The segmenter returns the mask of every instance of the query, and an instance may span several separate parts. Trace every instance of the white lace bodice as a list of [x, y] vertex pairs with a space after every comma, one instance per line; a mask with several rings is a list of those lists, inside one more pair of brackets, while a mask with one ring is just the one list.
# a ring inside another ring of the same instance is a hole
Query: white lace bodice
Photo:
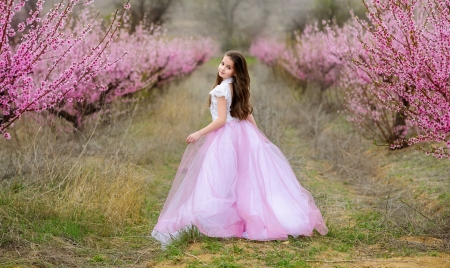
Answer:
[[211, 97], [211, 101], [210, 110], [212, 117], [213, 121], [214, 120], [218, 117], [218, 112], [217, 97], [221, 97], [224, 96], [226, 100], [227, 104], [227, 117], [226, 122], [232, 121], [237, 119], [233, 118], [230, 113], [232, 100], [231, 91], [229, 84], [233, 82], [233, 78], [227, 78], [222, 81], [220, 85], [217, 85], [214, 89], [210, 91]]

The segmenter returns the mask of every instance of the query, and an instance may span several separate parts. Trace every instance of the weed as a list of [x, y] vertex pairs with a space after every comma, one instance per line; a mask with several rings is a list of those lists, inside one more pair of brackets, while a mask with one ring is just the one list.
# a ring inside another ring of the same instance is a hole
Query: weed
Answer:
[[233, 244], [233, 253], [238, 254], [239, 254], [243, 253], [244, 249], [240, 247], [235, 244]]
[[236, 263], [236, 260], [233, 255], [225, 255], [218, 258], [214, 258], [213, 262], [212, 263], [214, 267], [221, 268], [238, 268], [242, 267], [242, 266]]
[[205, 237], [204, 241], [202, 248], [206, 251], [210, 253], [217, 253], [221, 251], [223, 247], [223, 246], [217, 239], [209, 237]]
[[100, 254], [96, 254], [96, 255], [92, 257], [92, 258], [88, 261], [97, 263], [101, 262], [104, 262], [106, 259], [106, 257]]

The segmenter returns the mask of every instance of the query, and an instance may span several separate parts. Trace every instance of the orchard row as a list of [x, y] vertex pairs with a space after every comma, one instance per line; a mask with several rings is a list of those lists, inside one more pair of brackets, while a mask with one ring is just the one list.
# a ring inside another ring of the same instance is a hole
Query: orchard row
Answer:
[[[161, 83], [189, 73], [210, 58], [216, 51], [215, 45], [208, 39], [196, 39], [185, 37], [166, 37], [164, 28], [158, 27], [146, 28], [139, 25], [131, 34], [126, 11], [130, 6], [126, 4], [123, 10], [115, 12], [109, 22], [102, 20], [86, 6], [76, 17], [73, 13], [74, 6], [82, 4], [87, 5], [93, 2], [76, 0], [62, 1], [43, 15], [43, 0], [38, 1], [36, 10], [32, 10], [27, 19], [14, 27], [12, 23], [12, 17], [23, 9], [26, 0], [7, 0], [0, 3], [0, 132], [7, 139], [12, 137], [7, 131], [25, 113], [47, 112], [63, 118], [72, 123], [75, 128], [80, 128], [85, 118], [96, 113], [114, 100], [142, 89], [148, 89]], [[15, 45], [13, 39], [19, 40]]]
[[328, 23], [323, 23], [321, 31], [317, 24], [307, 26], [303, 32], [296, 34], [295, 40], [285, 44], [270, 40], [258, 40], [252, 44], [251, 53], [267, 64], [281, 66], [296, 78], [316, 83], [323, 92], [331, 87], [336, 88], [344, 99], [348, 119], [368, 138], [388, 143], [393, 149], [408, 145], [430, 142], [430, 146], [419, 145], [420, 149], [439, 158], [450, 157], [450, 136], [450, 0], [368, 0], [364, 2], [367, 10], [367, 19], [354, 18], [341, 27]]

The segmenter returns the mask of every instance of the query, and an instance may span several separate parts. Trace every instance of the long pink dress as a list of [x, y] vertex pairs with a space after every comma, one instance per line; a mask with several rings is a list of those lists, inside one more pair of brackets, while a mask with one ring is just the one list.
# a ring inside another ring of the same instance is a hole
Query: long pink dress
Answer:
[[283, 240], [290, 236], [311, 236], [314, 228], [324, 236], [328, 231], [321, 214], [309, 192], [300, 185], [288, 161], [283, 154], [260, 130], [247, 120], [238, 120], [230, 116], [231, 96], [229, 83], [232, 83], [232, 78], [227, 78], [210, 92], [212, 104], [210, 108], [213, 120], [218, 117], [217, 104], [217, 97], [225, 96], [227, 103], [227, 123], [222, 127], [204, 136], [195, 143], [188, 145], [180, 164], [172, 186], [152, 235], [165, 246], [182, 231], [194, 224], [202, 234], [212, 237], [242, 237], [252, 240]]

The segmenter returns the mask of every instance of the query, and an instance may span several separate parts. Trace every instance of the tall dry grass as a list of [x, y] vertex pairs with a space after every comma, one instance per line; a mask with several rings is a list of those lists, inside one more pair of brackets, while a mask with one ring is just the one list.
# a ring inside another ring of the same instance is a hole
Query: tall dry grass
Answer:
[[251, 100], [254, 110], [254, 116], [259, 129], [276, 145], [282, 148], [283, 150], [286, 132], [290, 129], [289, 128], [296, 119], [297, 103], [295, 93], [287, 88], [283, 83], [274, 78], [272, 71], [264, 66], [259, 64], [251, 65], [250, 73], [255, 75], [251, 75]]
[[57, 133], [48, 128], [40, 127], [29, 119], [24, 119], [24, 126], [17, 130], [15, 138], [20, 142], [2, 141], [1, 146], [6, 149], [1, 152], [2, 158], [7, 160], [2, 162], [2, 178], [0, 182], [0, 213], [2, 220], [2, 244], [14, 241], [20, 244], [27, 244], [35, 240], [37, 228], [41, 225], [49, 225], [43, 232], [56, 234], [62, 225], [75, 225], [84, 231], [72, 235], [73, 239], [81, 241], [84, 236], [93, 233], [103, 236], [118, 235], [127, 225], [145, 222], [142, 211], [146, 193], [151, 177], [135, 167], [128, 157], [119, 154], [120, 148], [107, 147], [107, 140], [124, 133], [117, 129], [116, 133], [105, 136], [100, 134], [101, 130], [97, 125], [92, 128], [86, 139], [75, 137], [70, 133]]
[[113, 112], [90, 119], [81, 132], [71, 129], [69, 124], [54, 117], [24, 118], [12, 131], [13, 139], [0, 141], [0, 246], [18, 246], [27, 248], [34, 243], [46, 243], [59, 236], [96, 248], [98, 237], [112, 237], [135, 233], [147, 238], [160, 210], [186, 145], [185, 137], [211, 121], [206, 103], [209, 91], [215, 78], [210, 72], [212, 66], [206, 66], [187, 80], [175, 81], [169, 87], [161, 88], [135, 96], [137, 101], [116, 103], [110, 108]]

